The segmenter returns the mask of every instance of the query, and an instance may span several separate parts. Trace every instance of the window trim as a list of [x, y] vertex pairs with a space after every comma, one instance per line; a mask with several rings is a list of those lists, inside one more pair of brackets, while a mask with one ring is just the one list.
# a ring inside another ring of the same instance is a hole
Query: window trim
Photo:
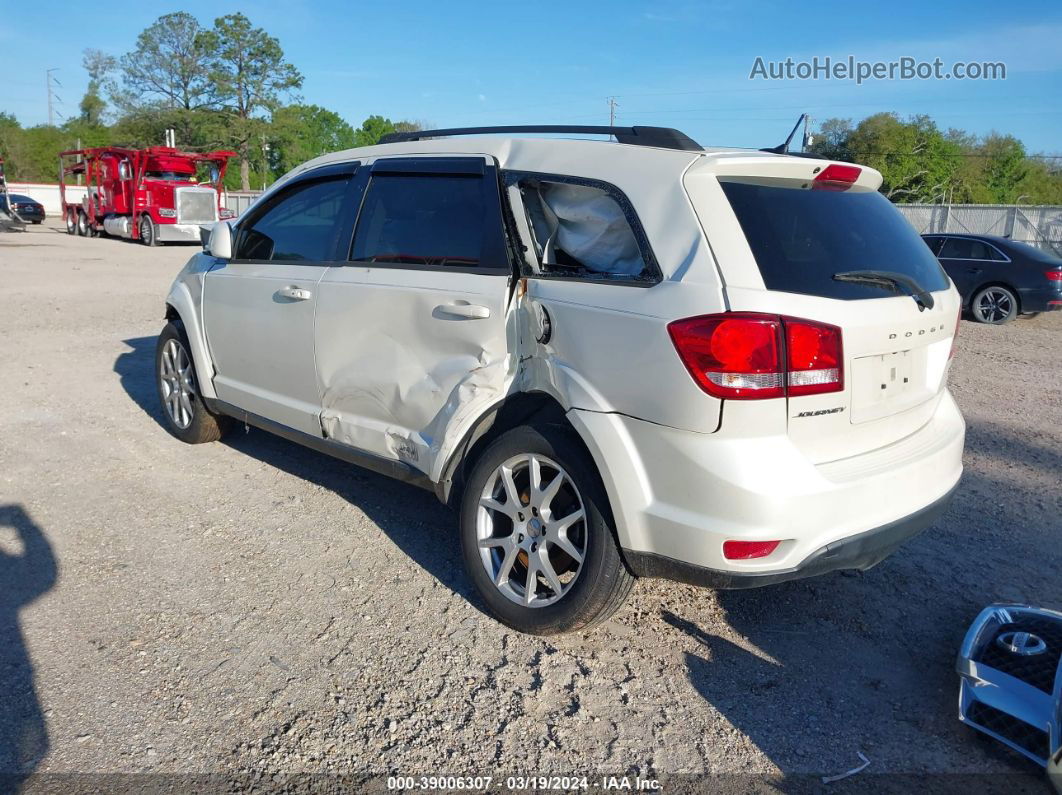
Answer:
[[[512, 278], [514, 271], [496, 164], [484, 158], [461, 156], [456, 157], [420, 156], [413, 155], [384, 158], [376, 161], [357, 178], [358, 205], [346, 248], [346, 259], [339, 263], [347, 267], [369, 268], [501, 276]], [[504, 265], [447, 266], [379, 261], [352, 260], [355, 238], [372, 182], [375, 176], [403, 178], [410, 177], [479, 179], [484, 188], [487, 205], [485, 215], [495, 215], [495, 219], [486, 219], [485, 223], [497, 223], [499, 248], [504, 257]]]
[[[619, 205], [636, 239], [645, 267], [642, 278], [626, 276], [616, 277], [603, 273], [572, 275], [549, 273], [543, 271], [541, 257], [537, 249], [537, 241], [532, 240], [534, 256], [540, 270], [530, 273], [521, 262], [520, 276], [560, 281], [589, 282], [621, 286], [652, 287], [663, 281], [663, 275], [648, 237], [637, 213], [626, 194], [614, 184], [598, 179], [553, 173], [506, 169], [501, 172], [503, 186], [507, 195], [509, 187], [519, 188], [520, 181], [528, 179], [589, 187], [604, 191]], [[529, 218], [526, 219], [528, 227], [533, 237], [534, 231]], [[514, 213], [513, 207], [507, 202], [509, 212]], [[512, 215], [512, 222], [515, 228], [515, 215]], [[523, 207], [523, 213], [527, 216], [527, 208]], [[512, 235], [518, 234], [513, 228]]]
[[945, 234], [941, 236], [943, 241], [941, 247], [941, 252], [949, 239], [968, 240], [981, 243], [995, 251], [1004, 259], [1000, 260], [967, 257], [945, 257], [937, 255], [939, 259], [945, 259], [954, 261], [975, 262], [1010, 263], [1012, 260], [1007, 254], [992, 243], [976, 236]]
[[331, 244], [331, 258], [319, 260], [284, 260], [234, 257], [228, 262], [244, 264], [279, 264], [311, 267], [338, 262], [336, 258], [347, 232], [353, 210], [352, 201], [356, 196], [354, 188], [358, 181], [357, 175], [360, 170], [361, 161], [350, 161], [314, 168], [299, 174], [265, 197], [265, 201], [254, 207], [234, 225], [234, 252], [238, 252], [246, 227], [252, 225], [293, 193], [313, 183], [320, 183], [347, 178], [347, 184], [343, 199], [342, 216], [333, 233]]

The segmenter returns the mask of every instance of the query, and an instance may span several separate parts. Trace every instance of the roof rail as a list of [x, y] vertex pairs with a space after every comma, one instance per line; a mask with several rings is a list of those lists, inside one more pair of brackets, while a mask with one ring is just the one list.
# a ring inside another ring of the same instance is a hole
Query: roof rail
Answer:
[[457, 128], [390, 133], [379, 139], [381, 144], [420, 140], [441, 137], [505, 133], [554, 133], [614, 135], [618, 143], [690, 151], [702, 151], [702, 147], [682, 132], [672, 128], [645, 126], [621, 127], [607, 126], [540, 125], [518, 125]]

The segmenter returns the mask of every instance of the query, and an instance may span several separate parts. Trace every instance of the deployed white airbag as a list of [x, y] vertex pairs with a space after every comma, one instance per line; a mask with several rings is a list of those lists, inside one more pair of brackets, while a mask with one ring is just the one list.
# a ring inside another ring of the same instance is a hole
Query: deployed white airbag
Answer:
[[545, 214], [552, 232], [544, 248], [550, 254], [555, 247], [561, 249], [589, 270], [596, 272], [632, 276], [639, 276], [645, 268], [638, 243], [620, 205], [604, 190], [589, 186], [542, 181], [538, 186]]

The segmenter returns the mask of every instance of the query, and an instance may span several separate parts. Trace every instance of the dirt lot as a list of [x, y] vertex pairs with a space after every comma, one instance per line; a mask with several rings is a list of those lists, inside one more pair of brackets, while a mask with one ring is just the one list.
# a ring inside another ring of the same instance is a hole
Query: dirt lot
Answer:
[[872, 760], [865, 773], [1037, 772], [1035, 768], [977, 738], [956, 721], [954, 656], [968, 623], [985, 604], [1000, 598], [1062, 608], [1060, 481], [1062, 469], [1062, 312], [993, 329], [963, 322], [952, 386], [969, 424], [966, 476], [945, 521], [870, 572], [840, 574], [754, 591], [716, 593], [661, 581], [640, 581], [627, 608], [594, 633], [544, 640], [515, 634], [484, 615], [462, 572], [452, 516], [430, 494], [339, 463], [253, 429], [214, 445], [183, 447], [160, 427], [151, 367], [165, 291], [192, 250], [68, 236], [39, 226], [25, 234], [0, 236], [0, 770], [12, 772], [16, 752], [28, 760], [23, 772], [218, 772], [236, 777], [311, 772], [428, 774], [651, 773], [832, 774]]

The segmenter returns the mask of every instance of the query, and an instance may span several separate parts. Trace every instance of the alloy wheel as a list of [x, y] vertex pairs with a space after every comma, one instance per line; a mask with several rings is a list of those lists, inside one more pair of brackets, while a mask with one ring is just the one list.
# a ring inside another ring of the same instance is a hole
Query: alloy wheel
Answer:
[[191, 424], [194, 416], [193, 398], [195, 394], [191, 361], [182, 344], [176, 339], [170, 339], [165, 343], [160, 360], [160, 375], [162, 402], [172, 422], [181, 430], [187, 429]]
[[525, 607], [537, 608], [553, 604], [569, 592], [581, 572], [587, 551], [586, 509], [575, 483], [559, 464], [540, 454], [521, 454], [505, 461], [490, 474], [480, 496], [476, 521], [477, 540], [482, 563], [495, 587], [510, 600]]
[[981, 295], [975, 308], [981, 321], [987, 323], [999, 323], [1009, 317], [1013, 311], [1013, 298], [1008, 291], [1001, 288], [987, 288]]

